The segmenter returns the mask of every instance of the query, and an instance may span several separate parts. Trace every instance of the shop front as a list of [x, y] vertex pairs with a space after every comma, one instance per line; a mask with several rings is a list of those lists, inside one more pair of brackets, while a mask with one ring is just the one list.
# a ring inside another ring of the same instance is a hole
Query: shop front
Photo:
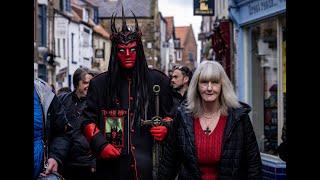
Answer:
[[237, 60], [236, 65], [238, 70], [236, 75], [237, 79], [236, 89], [241, 101], [249, 103], [252, 107], [251, 117], [254, 128], [261, 153], [263, 166], [263, 173], [264, 179], [285, 179], [285, 162], [280, 159], [278, 153], [278, 147], [285, 137], [283, 131], [283, 125], [286, 120], [285, 110], [286, 108], [286, 52], [286, 0], [264, 0], [246, 1], [234, 0], [230, 10], [230, 15], [235, 25], [238, 39], [237, 44]]

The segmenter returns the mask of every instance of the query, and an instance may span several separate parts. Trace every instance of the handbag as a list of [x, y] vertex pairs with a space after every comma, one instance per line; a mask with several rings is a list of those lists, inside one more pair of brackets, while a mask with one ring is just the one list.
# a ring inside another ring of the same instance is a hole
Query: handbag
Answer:
[[64, 178], [57, 172], [53, 172], [45, 176], [41, 175], [36, 179], [38, 180], [64, 180]]

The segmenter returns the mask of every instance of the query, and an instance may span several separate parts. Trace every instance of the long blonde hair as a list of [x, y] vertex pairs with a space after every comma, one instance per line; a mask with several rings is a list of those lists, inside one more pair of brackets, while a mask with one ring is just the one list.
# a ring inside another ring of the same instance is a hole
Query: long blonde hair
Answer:
[[198, 83], [203, 80], [208, 81], [216, 81], [221, 82], [221, 93], [219, 99], [221, 114], [227, 115], [227, 111], [228, 107], [235, 108], [240, 107], [237, 96], [234, 91], [233, 86], [220, 63], [213, 61], [202, 61], [196, 70], [192, 78], [188, 89], [187, 98], [187, 107], [188, 111], [192, 113], [194, 116], [198, 116], [202, 109], [202, 104], [201, 97], [198, 90]]

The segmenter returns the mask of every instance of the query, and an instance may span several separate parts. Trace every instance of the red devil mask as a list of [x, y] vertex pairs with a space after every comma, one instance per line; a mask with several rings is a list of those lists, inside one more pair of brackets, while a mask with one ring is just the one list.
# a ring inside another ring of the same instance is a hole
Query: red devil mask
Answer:
[[138, 23], [136, 18], [133, 12], [131, 11], [134, 17], [135, 21], [135, 28], [131, 28], [129, 29], [126, 24], [123, 7], [122, 8], [122, 27], [121, 31], [117, 31], [117, 29], [115, 25], [115, 16], [117, 15], [112, 15], [111, 20], [111, 29], [112, 33], [111, 36], [111, 40], [115, 43], [117, 51], [116, 50], [117, 55], [117, 59], [120, 61], [120, 65], [124, 68], [126, 69], [130, 69], [134, 67], [136, 62], [137, 54], [136, 49], [137, 51], [137, 45], [138, 43], [141, 39], [141, 32], [139, 29]]
[[126, 69], [130, 69], [134, 67], [136, 60], [137, 51], [136, 53], [137, 45], [136, 41], [132, 41], [127, 44], [118, 44], [117, 47], [117, 56], [119, 60], [122, 67]]

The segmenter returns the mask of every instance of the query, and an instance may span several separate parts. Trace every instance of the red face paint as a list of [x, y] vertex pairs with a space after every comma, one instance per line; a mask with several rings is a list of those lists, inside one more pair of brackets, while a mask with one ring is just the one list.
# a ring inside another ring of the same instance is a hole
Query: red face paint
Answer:
[[130, 69], [134, 67], [136, 60], [136, 53], [137, 45], [136, 41], [134, 41], [127, 44], [118, 44], [117, 46], [118, 50], [117, 54], [118, 58], [120, 61], [120, 63], [123, 68]]

